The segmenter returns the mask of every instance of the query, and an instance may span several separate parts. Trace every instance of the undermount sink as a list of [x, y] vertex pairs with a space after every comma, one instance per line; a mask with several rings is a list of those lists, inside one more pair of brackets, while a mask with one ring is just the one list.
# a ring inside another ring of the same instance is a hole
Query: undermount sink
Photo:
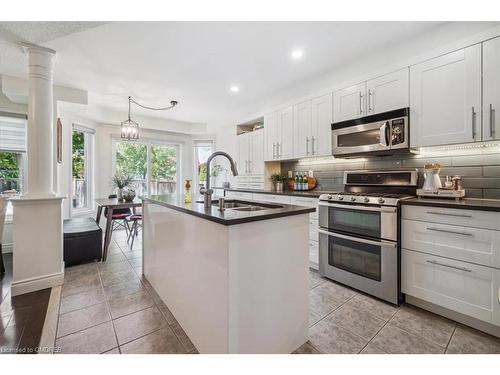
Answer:
[[[252, 202], [237, 200], [224, 200], [224, 208], [229, 210], [242, 211], [258, 211], [274, 209], [282, 208], [284, 206], [274, 204], [270, 204], [257, 202]], [[215, 207], [219, 207], [219, 200], [213, 200], [211, 204]], [[200, 199], [197, 203], [204, 203]]]

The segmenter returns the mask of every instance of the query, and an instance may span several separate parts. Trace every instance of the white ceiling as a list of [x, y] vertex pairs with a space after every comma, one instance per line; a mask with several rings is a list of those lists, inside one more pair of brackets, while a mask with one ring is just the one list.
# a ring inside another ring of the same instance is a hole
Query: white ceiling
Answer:
[[[238, 121], [242, 116], [265, 108], [275, 94], [293, 90], [301, 83], [324, 75], [382, 50], [388, 50], [437, 31], [446, 26], [440, 22], [121, 22], [101, 24], [77, 23], [58, 28], [46, 22], [40, 23], [41, 31], [37, 31], [35, 23], [24, 23], [17, 24], [0, 23], [0, 37], [12, 44], [16, 37], [43, 45], [56, 50], [58, 60], [55, 72], [55, 84], [89, 90], [89, 107], [85, 114], [95, 121], [106, 122], [115, 121], [117, 110], [126, 118], [127, 96], [131, 95], [137, 100], [151, 106], [165, 106], [172, 100], [179, 100], [179, 106], [173, 110], [164, 112], [150, 112], [134, 107], [133, 113], [186, 122], [226, 125], [228, 121]], [[0, 53], [0, 73], [22, 77], [26, 75], [26, 63], [19, 50], [12, 48]], [[291, 51], [297, 48], [305, 50], [303, 58], [297, 61], [290, 59]], [[237, 85], [241, 89], [237, 95], [229, 91], [230, 85]], [[108, 107], [114, 115], [112, 119], [106, 115]]]

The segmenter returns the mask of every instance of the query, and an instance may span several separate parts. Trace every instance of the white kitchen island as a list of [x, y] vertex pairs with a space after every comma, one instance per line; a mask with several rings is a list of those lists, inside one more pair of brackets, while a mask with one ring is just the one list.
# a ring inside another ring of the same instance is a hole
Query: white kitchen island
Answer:
[[174, 195], [143, 197], [143, 273], [182, 326], [200, 353], [290, 353], [306, 342], [308, 334], [308, 269], [309, 265], [308, 254], [309, 213], [315, 209], [288, 205], [252, 212], [229, 210], [220, 213], [217, 206], [205, 209], [201, 203], [184, 204], [184, 198]]

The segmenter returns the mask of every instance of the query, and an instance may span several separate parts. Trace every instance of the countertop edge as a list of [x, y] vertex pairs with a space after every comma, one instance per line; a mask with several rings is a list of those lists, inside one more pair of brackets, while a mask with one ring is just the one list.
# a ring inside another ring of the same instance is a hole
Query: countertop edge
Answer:
[[314, 212], [316, 208], [310, 207], [303, 207], [301, 206], [295, 210], [291, 211], [273, 212], [256, 216], [227, 219], [223, 219], [199, 212], [170, 203], [161, 201], [151, 198], [145, 197], [141, 197], [142, 200], [161, 205], [168, 208], [191, 215], [223, 225], [228, 226], [252, 222], [272, 219], [303, 214], [308, 214]]
[[[445, 208], [477, 210], [485, 211], [500, 212], [500, 200], [488, 199], [477, 199], [478, 202], [474, 202], [476, 199], [471, 198], [467, 199], [463, 199], [458, 202], [454, 200], [431, 199], [411, 198], [413, 199], [402, 200], [401, 203], [403, 205], [422, 206], [429, 206]], [[490, 206], [485, 204], [489, 202], [493, 203]], [[481, 201], [481, 204], [477, 203]]]

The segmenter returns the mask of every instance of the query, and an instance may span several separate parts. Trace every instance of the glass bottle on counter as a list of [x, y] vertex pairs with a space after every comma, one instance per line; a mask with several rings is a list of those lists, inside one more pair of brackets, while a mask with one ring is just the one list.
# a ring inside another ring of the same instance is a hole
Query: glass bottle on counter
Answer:
[[299, 176], [298, 172], [295, 173], [294, 190], [299, 190], [300, 183], [299, 180]]
[[191, 180], [186, 180], [185, 183], [185, 203], [191, 203]]

